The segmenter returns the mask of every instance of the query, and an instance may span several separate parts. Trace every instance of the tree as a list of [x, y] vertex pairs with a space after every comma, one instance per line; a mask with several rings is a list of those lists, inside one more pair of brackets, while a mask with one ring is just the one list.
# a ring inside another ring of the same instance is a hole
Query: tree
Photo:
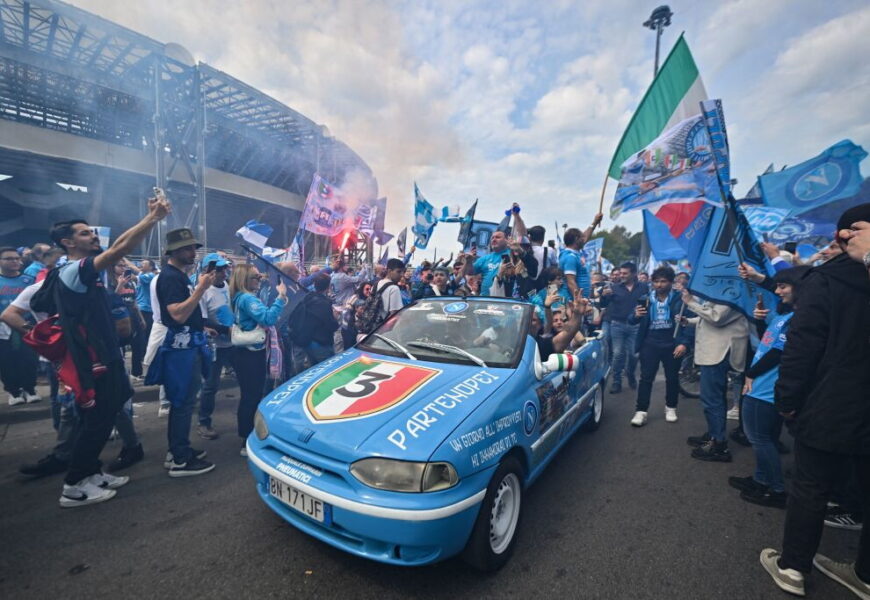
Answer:
[[633, 233], [629, 232], [624, 226], [616, 225], [610, 230], [601, 230], [595, 233], [592, 238], [604, 238], [602, 254], [615, 265], [619, 265], [624, 262], [629, 261], [636, 261], [640, 252], [642, 232]]

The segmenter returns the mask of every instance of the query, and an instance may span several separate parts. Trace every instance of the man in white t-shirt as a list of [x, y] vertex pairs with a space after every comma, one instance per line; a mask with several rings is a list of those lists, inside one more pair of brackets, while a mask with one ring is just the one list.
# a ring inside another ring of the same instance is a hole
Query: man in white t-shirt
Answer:
[[384, 278], [378, 282], [376, 292], [378, 292], [389, 285], [381, 294], [382, 304], [381, 312], [379, 316], [381, 321], [386, 319], [395, 312], [401, 309], [403, 306], [400, 290], [397, 284], [404, 273], [405, 265], [400, 259], [393, 258], [388, 260], [386, 268], [387, 268]]

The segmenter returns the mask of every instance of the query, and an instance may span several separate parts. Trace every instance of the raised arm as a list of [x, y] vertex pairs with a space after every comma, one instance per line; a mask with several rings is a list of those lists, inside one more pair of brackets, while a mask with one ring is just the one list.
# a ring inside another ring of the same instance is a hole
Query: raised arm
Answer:
[[150, 198], [148, 202], [148, 214], [138, 223], [120, 235], [109, 248], [94, 258], [94, 268], [98, 271], [106, 270], [135, 249], [156, 224], [167, 216], [171, 211], [171, 205], [166, 198]]

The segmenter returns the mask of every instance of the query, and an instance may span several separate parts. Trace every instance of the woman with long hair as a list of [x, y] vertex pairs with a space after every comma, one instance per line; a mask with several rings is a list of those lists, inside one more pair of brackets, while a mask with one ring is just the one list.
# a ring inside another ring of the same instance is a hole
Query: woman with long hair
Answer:
[[[267, 306], [258, 298], [261, 276], [257, 269], [251, 264], [240, 264], [234, 268], [229, 285], [229, 292], [236, 325], [243, 331], [251, 331], [258, 327], [271, 328], [275, 325], [287, 301], [287, 290], [284, 282], [279, 282], [275, 289], [279, 294], [271, 306]], [[267, 372], [267, 345], [269, 341], [268, 335], [266, 343], [247, 345], [235, 345], [235, 369], [240, 389], [240, 399], [237, 412], [238, 434], [241, 439], [241, 455], [246, 456], [245, 440], [253, 429], [254, 416], [264, 388]]]

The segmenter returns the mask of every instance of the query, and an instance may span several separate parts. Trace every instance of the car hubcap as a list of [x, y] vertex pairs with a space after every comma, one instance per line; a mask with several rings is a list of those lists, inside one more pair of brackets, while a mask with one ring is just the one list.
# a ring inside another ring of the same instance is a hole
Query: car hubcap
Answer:
[[490, 523], [490, 543], [492, 551], [497, 554], [504, 552], [510, 544], [514, 534], [518, 520], [521, 500], [521, 488], [519, 480], [514, 473], [508, 473], [502, 480], [497, 488], [492, 508]]
[[600, 421], [603, 409], [603, 403], [602, 399], [603, 393], [603, 387], [599, 385], [599, 388], [595, 395], [593, 407], [593, 418], [596, 423]]

